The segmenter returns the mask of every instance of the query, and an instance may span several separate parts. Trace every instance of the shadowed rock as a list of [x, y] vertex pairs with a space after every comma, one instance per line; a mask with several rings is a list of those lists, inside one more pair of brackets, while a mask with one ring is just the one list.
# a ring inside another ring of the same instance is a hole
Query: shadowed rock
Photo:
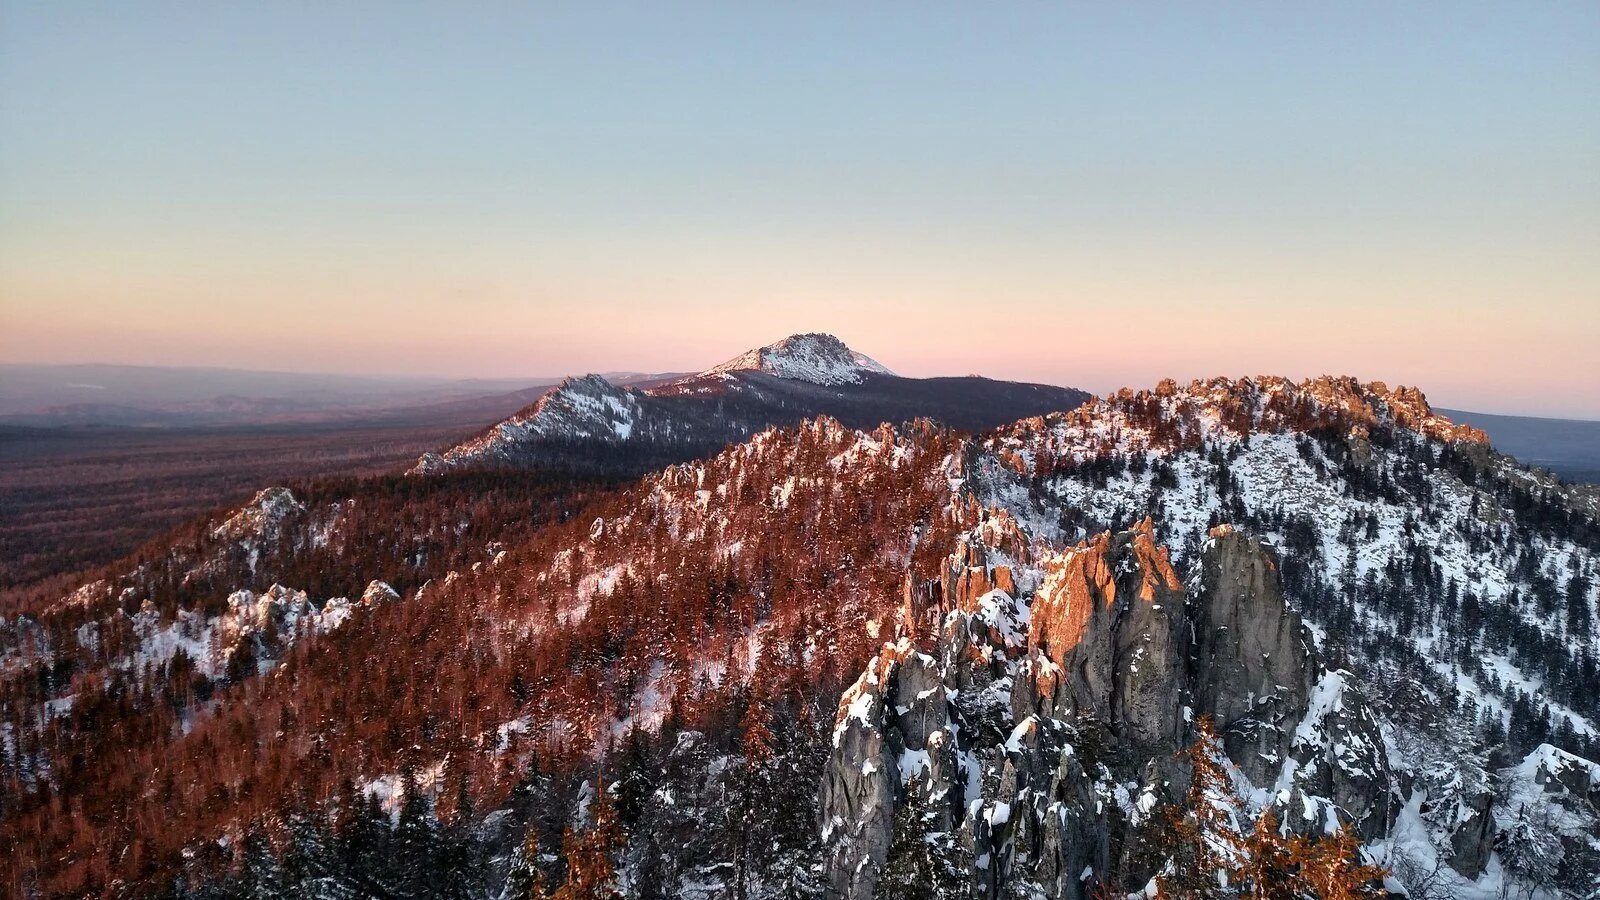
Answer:
[[1226, 525], [1213, 529], [1200, 557], [1196, 589], [1188, 610], [1195, 638], [1190, 658], [1191, 688], [1195, 710], [1213, 717], [1229, 755], [1255, 784], [1271, 783], [1279, 771], [1290, 742], [1291, 719], [1305, 710], [1313, 682], [1312, 636], [1284, 600], [1276, 560], [1260, 543]]

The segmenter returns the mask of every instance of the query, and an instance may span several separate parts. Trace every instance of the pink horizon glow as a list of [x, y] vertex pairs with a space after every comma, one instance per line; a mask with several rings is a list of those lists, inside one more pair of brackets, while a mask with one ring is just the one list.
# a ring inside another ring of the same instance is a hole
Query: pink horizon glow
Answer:
[[48, 325], [7, 321], [0, 354], [6, 362], [183, 365], [395, 376], [540, 378], [599, 371], [697, 372], [755, 346], [801, 331], [829, 331], [903, 376], [974, 375], [1078, 387], [1098, 394], [1172, 378], [1274, 374], [1298, 378], [1330, 373], [1421, 387], [1435, 405], [1489, 412], [1600, 419], [1600, 381], [1592, 339], [1582, 328], [1517, 337], [1518, 317], [1486, 311], [1471, 317], [1426, 310], [1309, 316], [1293, 311], [1260, 310], [1248, 318], [1134, 314], [1123, 304], [1072, 304], [1010, 316], [961, 318], [959, 309], [919, 317], [904, 307], [787, 315], [769, 309], [687, 316], [680, 308], [660, 318], [631, 317], [585, 332], [576, 320], [543, 328], [536, 309], [524, 321], [464, 329], [444, 315], [403, 329], [354, 321], [342, 332], [296, 336], [293, 324], [242, 321], [226, 336], [169, 322], [144, 329], [132, 322], [52, 330]]

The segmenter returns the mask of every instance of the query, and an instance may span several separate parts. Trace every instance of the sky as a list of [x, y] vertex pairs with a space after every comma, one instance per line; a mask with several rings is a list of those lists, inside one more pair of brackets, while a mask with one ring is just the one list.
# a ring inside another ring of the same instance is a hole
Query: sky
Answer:
[[494, 377], [616, 370], [693, 371], [796, 331], [829, 330], [905, 375], [978, 373], [1106, 390], [1172, 376], [1339, 373], [1423, 387], [1436, 404], [1482, 411], [1600, 417], [1600, 4], [1575, 3], [794, 4], [0, 3], [0, 361], [232, 366], [258, 369]]

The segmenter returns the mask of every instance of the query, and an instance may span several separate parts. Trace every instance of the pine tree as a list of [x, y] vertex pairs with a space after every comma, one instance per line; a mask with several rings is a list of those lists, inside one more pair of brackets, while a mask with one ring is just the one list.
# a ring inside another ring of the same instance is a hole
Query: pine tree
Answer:
[[288, 842], [283, 855], [282, 867], [286, 883], [295, 895], [303, 897], [325, 896], [331, 888], [330, 870], [336, 865], [336, 861], [332, 859], [324, 831], [312, 817], [302, 814], [291, 816], [288, 827]]
[[512, 861], [499, 900], [542, 900], [546, 895], [542, 872], [538, 869], [538, 827], [531, 822], [520, 844], [513, 853]]
[[763, 672], [766, 660], [763, 656], [753, 680], [753, 689], [740, 724], [743, 764], [736, 786], [737, 794], [732, 805], [730, 828], [734, 867], [734, 900], [746, 900], [751, 879], [752, 857], [768, 844], [771, 822], [765, 811], [770, 798], [774, 756], [774, 737], [768, 725], [767, 682]]
[[1197, 740], [1180, 754], [1191, 768], [1191, 781], [1183, 803], [1164, 811], [1168, 832], [1165, 841], [1172, 860], [1172, 866], [1156, 879], [1163, 896], [1198, 898], [1226, 897], [1230, 876], [1244, 850], [1244, 841], [1235, 828], [1231, 808], [1239, 804], [1227, 772], [1219, 761], [1222, 753], [1211, 718], [1203, 715], [1196, 723]]
[[1299, 896], [1302, 887], [1294, 869], [1305, 852], [1306, 841], [1298, 836], [1284, 836], [1280, 834], [1279, 821], [1273, 809], [1268, 807], [1258, 819], [1252, 832], [1245, 841], [1243, 862], [1233, 875], [1233, 880], [1239, 887], [1241, 896], [1257, 900], [1275, 900]]
[[292, 889], [265, 833], [258, 829], [254, 829], [246, 836], [243, 852], [243, 863], [233, 893], [256, 900], [286, 900], [296, 895]]
[[616, 804], [618, 816], [624, 827], [632, 827], [636, 825], [650, 796], [654, 791], [660, 775], [659, 768], [653, 760], [643, 732], [636, 726], [629, 730], [621, 755], [617, 761]]
[[592, 807], [593, 822], [590, 827], [581, 832], [569, 827], [563, 837], [563, 852], [567, 867], [567, 881], [551, 895], [551, 900], [617, 900], [622, 897], [615, 884], [616, 876], [610, 856], [624, 848], [625, 838], [603, 779], [598, 782]]
[[445, 900], [468, 900], [482, 895], [482, 843], [474, 827], [475, 815], [467, 769], [459, 763], [457, 754], [452, 753], [447, 759], [444, 782], [453, 786], [454, 799], [452, 812], [448, 824], [441, 820], [436, 804], [434, 819], [438, 832], [434, 861], [438, 874], [438, 895]]
[[418, 896], [426, 892], [430, 885], [437, 883], [442, 843], [427, 800], [419, 789], [414, 772], [407, 770], [402, 776], [402, 795], [393, 837], [388, 880], [401, 896]]
[[1300, 858], [1298, 869], [1299, 878], [1312, 895], [1320, 900], [1352, 900], [1385, 896], [1381, 883], [1385, 870], [1361, 862], [1360, 842], [1347, 827], [1341, 827], [1338, 832], [1307, 844]]
[[388, 863], [392, 841], [392, 833], [388, 819], [376, 799], [370, 794], [347, 785], [341, 803], [342, 807], [349, 810], [340, 835], [337, 857], [339, 864], [340, 881], [352, 885], [356, 895], [379, 895], [389, 893], [384, 886], [389, 874]]

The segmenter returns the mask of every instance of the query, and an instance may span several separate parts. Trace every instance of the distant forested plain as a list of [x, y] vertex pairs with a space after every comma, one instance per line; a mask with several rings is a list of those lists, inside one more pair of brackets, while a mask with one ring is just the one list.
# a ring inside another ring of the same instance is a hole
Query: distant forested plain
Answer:
[[1500, 415], [1455, 410], [1441, 409], [1441, 413], [1458, 422], [1463, 422], [1485, 430], [1497, 450], [1515, 457], [1526, 464], [1548, 469], [1569, 482], [1600, 483], [1600, 421]]
[[0, 426], [0, 598], [21, 587], [71, 575], [120, 558], [149, 540], [201, 514], [241, 504], [263, 487], [319, 477], [385, 473], [410, 465], [421, 453], [454, 443], [481, 429], [483, 422], [452, 419], [441, 421], [420, 420], [372, 423], [304, 424], [190, 429], [86, 428], [41, 429]]

